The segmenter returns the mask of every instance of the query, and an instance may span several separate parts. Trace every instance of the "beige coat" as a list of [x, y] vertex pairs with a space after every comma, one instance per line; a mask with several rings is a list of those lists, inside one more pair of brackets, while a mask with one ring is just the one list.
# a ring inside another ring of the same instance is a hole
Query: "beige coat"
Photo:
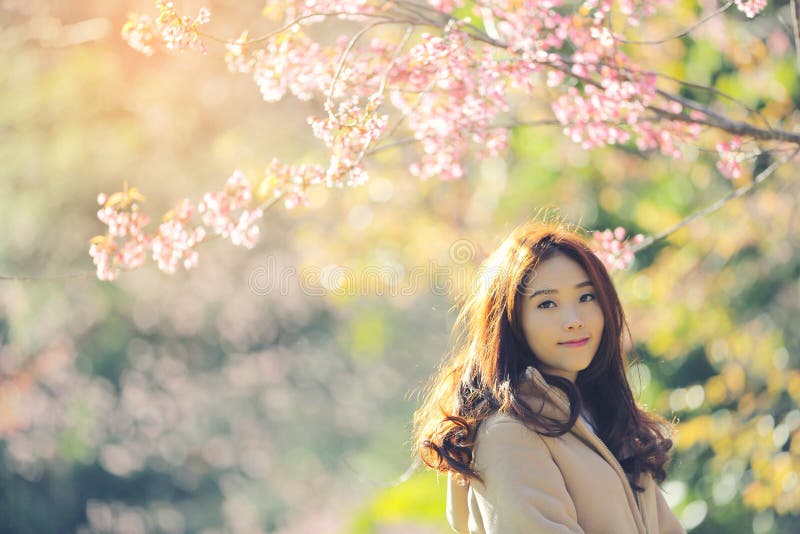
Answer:
[[[482, 476], [484, 483], [474, 479], [462, 486], [452, 475], [448, 482], [447, 516], [450, 524], [457, 532], [475, 534], [547, 534], [554, 533], [619, 534], [677, 534], [685, 531], [669, 508], [660, 489], [649, 474], [643, 475], [638, 482], [646, 489], [643, 493], [634, 493], [621, 466], [606, 446], [592, 431], [583, 419], [579, 418], [572, 430], [560, 437], [544, 437], [509, 416], [494, 414], [480, 425], [474, 450], [473, 468]], [[566, 420], [569, 406], [566, 395], [560, 390], [547, 384], [539, 372], [529, 367], [520, 394], [535, 412], [541, 408], [544, 415]]]

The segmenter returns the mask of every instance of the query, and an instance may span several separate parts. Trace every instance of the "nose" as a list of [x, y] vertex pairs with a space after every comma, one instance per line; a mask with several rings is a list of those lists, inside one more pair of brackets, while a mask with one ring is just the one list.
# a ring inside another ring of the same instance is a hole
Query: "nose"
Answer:
[[567, 331], [571, 331], [583, 328], [584, 324], [579, 315], [573, 312], [566, 315], [564, 321], [563, 328]]

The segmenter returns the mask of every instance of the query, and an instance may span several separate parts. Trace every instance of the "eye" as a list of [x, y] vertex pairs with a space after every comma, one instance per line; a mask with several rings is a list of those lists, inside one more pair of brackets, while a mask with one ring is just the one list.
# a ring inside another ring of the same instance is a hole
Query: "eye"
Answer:
[[581, 294], [580, 301], [583, 302], [588, 302], [596, 300], [596, 296], [592, 293], [586, 293], [582, 295]]
[[544, 309], [555, 307], [555, 305], [554, 301], [550, 300], [545, 300], [538, 305], [537, 308]]

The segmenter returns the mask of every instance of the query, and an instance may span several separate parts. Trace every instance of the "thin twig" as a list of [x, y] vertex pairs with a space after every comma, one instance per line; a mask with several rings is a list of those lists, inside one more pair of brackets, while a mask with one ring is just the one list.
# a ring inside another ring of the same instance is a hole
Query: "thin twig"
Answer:
[[614, 34], [614, 40], [621, 43], [639, 45], [653, 45], [662, 44], [668, 41], [684, 37], [706, 22], [730, 8], [734, 3], [733, 1], [729, 1], [714, 12], [706, 17], [698, 21], [688, 28], [678, 33], [671, 36], [656, 40], [643, 40], [639, 41], [624, 39]]
[[369, 156], [394, 148], [407, 145], [416, 143], [421, 141], [413, 137], [407, 137], [382, 145], [376, 147], [368, 151], [364, 156]]
[[331, 81], [326, 99], [326, 104], [332, 108], [332, 103], [335, 86], [342, 71], [348, 55], [359, 39], [367, 32], [380, 25], [390, 23], [395, 23], [392, 21], [388, 22], [384, 21], [382, 22], [375, 22], [357, 32], [349, 41], [339, 60], [338, 64]]
[[229, 44], [245, 46], [264, 42], [277, 35], [289, 30], [296, 25], [305, 20], [312, 18], [334, 16], [344, 16], [373, 18], [377, 18], [386, 21], [401, 23], [402, 22], [412, 22], [396, 19], [387, 15], [372, 13], [350, 13], [338, 11], [340, 12], [318, 12], [301, 15], [280, 27], [260, 37], [245, 41], [241, 41], [228, 39], [221, 39], [210, 34], [198, 31], [198, 35], [213, 41], [223, 44]]
[[82, 278], [86, 278], [95, 274], [95, 269], [90, 271], [84, 271], [55, 275], [43, 275], [39, 276], [35, 275], [21, 275], [17, 276], [7, 275], [0, 275], [0, 281], [50, 281]]
[[392, 58], [385, 71], [381, 80], [377, 93], [382, 96], [385, 90], [386, 84], [392, 69], [396, 63], [401, 52], [408, 42], [413, 32], [414, 27], [413, 25], [409, 25], [401, 41], [396, 48]]
[[793, 39], [795, 44], [796, 64], [797, 69], [800, 70], [800, 25], [798, 22], [798, 18], [800, 18], [800, 14], [796, 0], [790, 0], [790, 5], [793, 30]]
[[781, 166], [793, 159], [800, 151], [800, 147], [798, 147], [788, 156], [775, 161], [768, 167], [759, 173], [749, 185], [736, 189], [708, 206], [694, 213], [667, 229], [655, 235], [646, 237], [644, 240], [631, 246], [631, 252], [636, 253], [661, 241], [697, 219], [718, 210], [731, 200], [738, 198], [750, 192], [759, 186], [777, 170]]

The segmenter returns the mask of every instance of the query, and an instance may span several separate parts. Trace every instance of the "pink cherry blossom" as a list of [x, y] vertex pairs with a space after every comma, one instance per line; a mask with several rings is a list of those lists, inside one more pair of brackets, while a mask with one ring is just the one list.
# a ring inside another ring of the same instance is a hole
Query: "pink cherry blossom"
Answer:
[[501, 112], [508, 109], [505, 80], [496, 75], [501, 66], [489, 47], [474, 47], [465, 32], [455, 24], [449, 24], [442, 37], [426, 34], [422, 36], [422, 42], [410, 49], [408, 55], [398, 61], [392, 79], [396, 83], [403, 83], [409, 91], [392, 91], [391, 102], [408, 117], [409, 126], [420, 143], [422, 151], [419, 161], [411, 164], [409, 172], [422, 178], [439, 177], [445, 179], [461, 178], [464, 173], [462, 160], [473, 144], [478, 147], [478, 157], [496, 156], [506, 146], [507, 134], [505, 129], [491, 126]]
[[146, 15], [130, 14], [126, 23], [121, 30], [121, 36], [128, 44], [132, 48], [147, 56], [153, 55], [155, 51], [153, 45], [157, 40], [157, 36], [159, 32], [152, 18]]
[[367, 175], [361, 162], [368, 147], [379, 138], [386, 127], [388, 116], [376, 113], [381, 102], [381, 96], [376, 94], [361, 107], [358, 97], [353, 97], [348, 101], [341, 102], [335, 110], [330, 104], [326, 103], [327, 118], [323, 119], [311, 117], [307, 120], [311, 125], [315, 136], [321, 139], [329, 149], [330, 162], [325, 179], [328, 186], [353, 186], [360, 185], [366, 181]]
[[634, 259], [634, 254], [630, 245], [642, 242], [644, 238], [643, 234], [638, 234], [630, 240], [626, 240], [626, 231], [623, 227], [618, 227], [613, 230], [607, 229], [601, 232], [594, 232], [591, 246], [597, 256], [603, 263], [609, 272], [627, 269], [632, 263]]
[[428, 0], [428, 3], [435, 8], [435, 9], [444, 13], [451, 13], [455, 7], [460, 7], [464, 5], [463, 0]]
[[181, 262], [186, 271], [196, 266], [198, 261], [198, 253], [195, 247], [204, 240], [206, 233], [205, 229], [201, 227], [190, 228], [189, 221], [194, 212], [194, 208], [188, 199], [184, 199], [168, 213], [163, 223], [159, 225], [158, 231], [151, 244], [152, 252], [152, 257], [160, 270], [169, 273], [174, 273]]
[[738, 10], [742, 12], [749, 18], [753, 18], [763, 10], [767, 5], [767, 0], [735, 0], [735, 4]]
[[249, 207], [253, 198], [250, 183], [246, 176], [237, 170], [227, 179], [224, 191], [206, 193], [198, 207], [198, 212], [202, 214], [202, 221], [213, 232], [225, 238], [230, 238], [233, 244], [250, 248], [254, 246], [259, 234], [257, 222], [263, 215], [263, 209]]
[[[254, 245], [259, 233], [257, 222], [264, 215], [255, 197], [282, 201], [287, 210], [309, 204], [309, 188], [359, 186], [368, 179], [365, 161], [373, 151], [399, 144], [414, 146], [408, 171], [421, 179], [456, 179], [464, 177], [469, 159], [501, 156], [508, 145], [509, 130], [503, 125], [516, 119], [509, 112], [545, 84], [552, 97], [549, 106], [564, 135], [587, 150], [617, 144], [678, 159], [688, 144], [697, 144], [703, 129], [709, 125], [724, 129], [707, 113], [658, 87], [660, 78], [630, 57], [623, 37], [613, 32], [653, 14], [667, 0], [585, 0], [577, 3], [560, 0], [479, 0], [470, 4], [459, 0], [430, 0], [413, 4], [359, 0], [267, 0], [264, 12], [280, 28], [262, 38], [249, 39], [247, 30], [225, 45], [225, 61], [230, 71], [250, 75], [265, 101], [272, 104], [288, 96], [323, 103], [324, 115], [308, 117], [309, 126], [328, 152], [325, 164], [290, 164], [272, 160], [254, 196], [248, 179], [237, 170], [229, 179], [223, 191], [205, 193], [197, 209], [204, 229], [248, 248]], [[131, 205], [116, 205], [103, 197], [98, 215], [109, 231], [93, 241], [91, 252], [100, 277], [110, 277], [118, 265], [139, 265], [150, 246], [158, 265], [174, 270], [181, 261], [190, 266], [197, 262], [195, 246], [205, 239], [187, 220], [173, 213], [152, 237], [141, 230], [147, 219]], [[158, 17], [132, 16], [122, 29], [123, 38], [134, 48], [149, 56], [156, 48], [204, 50], [199, 27], [209, 22], [210, 13], [203, 7], [195, 18], [179, 15], [171, 2], [157, 0]], [[598, 253], [612, 270], [627, 267], [633, 259], [630, 244], [638, 241], [605, 232], [595, 235]], [[718, 144], [720, 173], [732, 178], [741, 176], [741, 139]], [[315, 26], [333, 17], [361, 23], [361, 31], [338, 36]], [[736, 7], [750, 18], [764, 9], [766, 0], [735, 0]], [[395, 28], [407, 28], [406, 40], [389, 41]]]
[[193, 225], [191, 220], [196, 212], [202, 213], [202, 223], [208, 226], [212, 232], [230, 239], [233, 244], [253, 248], [259, 234], [258, 221], [263, 216], [263, 208], [253, 205], [254, 201], [249, 182], [241, 172], [235, 171], [227, 181], [224, 191], [206, 194], [197, 209], [188, 199], [183, 199], [165, 215], [155, 234], [149, 235], [144, 228], [149, 222], [149, 218], [141, 212], [140, 204], [144, 199], [135, 188], [128, 189], [127, 184], [122, 192], [111, 195], [99, 194], [98, 201], [102, 206], [97, 216], [107, 227], [107, 233], [92, 239], [89, 253], [97, 269], [97, 277], [101, 280], [115, 280], [121, 269], [131, 270], [142, 267], [149, 252], [160, 270], [173, 274], [181, 264], [187, 270], [197, 266], [199, 255], [196, 247], [205, 240], [208, 230], [202, 225]]
[[[308, 100], [317, 92], [324, 90], [329, 84], [330, 75], [320, 69], [325, 63], [320, 45], [313, 41], [296, 26], [294, 29], [285, 34], [281, 34], [270, 39], [264, 48], [255, 51], [251, 59], [253, 76], [266, 102], [277, 102], [289, 91], [301, 100]], [[241, 71], [241, 60], [236, 64]]]
[[309, 187], [325, 183], [326, 169], [320, 165], [289, 165], [281, 163], [274, 158], [266, 170], [265, 177], [272, 186], [274, 198], [284, 197], [284, 204], [287, 209], [308, 205], [309, 201], [307, 191]]
[[144, 229], [149, 223], [149, 217], [140, 211], [139, 202], [144, 199], [135, 188], [128, 189], [126, 184], [123, 192], [110, 196], [100, 193], [96, 199], [102, 208], [97, 212], [98, 219], [107, 226], [106, 234], [92, 239], [89, 252], [97, 269], [97, 277], [102, 280], [114, 280], [117, 276], [119, 267], [134, 269], [138, 268], [143, 264], [150, 241]]
[[744, 156], [741, 152], [742, 144], [742, 139], [736, 135], [727, 142], [721, 142], [716, 145], [716, 149], [719, 155], [719, 160], [715, 165], [722, 175], [729, 179], [735, 179], [742, 176], [742, 169], [741, 162]]
[[155, 4], [159, 11], [159, 16], [154, 20], [148, 15], [130, 14], [128, 20], [121, 30], [121, 36], [131, 47], [149, 56], [153, 54], [155, 50], [153, 44], [158, 41], [170, 50], [178, 50], [188, 48], [195, 49], [205, 52], [205, 45], [200, 39], [199, 26], [206, 24], [210, 21], [210, 11], [205, 7], [201, 7], [197, 16], [193, 19], [187, 16], [179, 16], [176, 11], [173, 2], [157, 0]]

